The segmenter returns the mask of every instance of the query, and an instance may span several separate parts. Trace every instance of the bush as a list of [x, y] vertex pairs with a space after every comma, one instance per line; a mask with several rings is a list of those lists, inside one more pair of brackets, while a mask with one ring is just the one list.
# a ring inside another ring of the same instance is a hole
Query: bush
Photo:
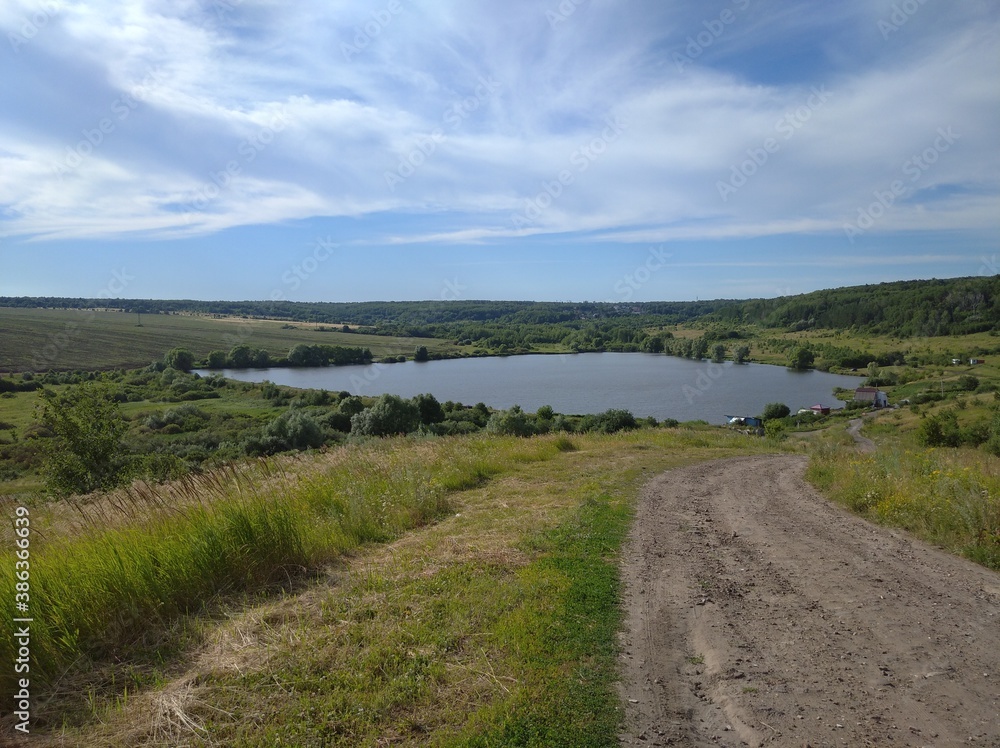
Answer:
[[616, 433], [621, 431], [637, 429], [638, 425], [634, 416], [630, 411], [621, 409], [610, 409], [598, 415], [596, 430], [602, 433]]
[[778, 402], [773, 402], [766, 405], [760, 417], [765, 421], [784, 418], [790, 415], [790, 409], [786, 404]]
[[384, 436], [409, 433], [417, 430], [420, 424], [420, 411], [413, 402], [404, 400], [398, 396], [385, 394], [379, 397], [377, 401], [370, 407], [353, 416], [351, 420], [351, 432], [364, 436]]
[[129, 480], [132, 460], [125, 447], [124, 440], [128, 427], [116, 404], [105, 387], [87, 384], [61, 394], [45, 391], [42, 395], [42, 424], [54, 436], [47, 444], [45, 467], [46, 481], [49, 489], [57, 495], [65, 495], [111, 489]]
[[194, 358], [193, 354], [190, 350], [183, 348], [173, 348], [164, 356], [164, 363], [170, 368], [185, 372], [190, 371], [194, 364]]
[[419, 394], [412, 399], [419, 412], [419, 417], [422, 424], [428, 425], [441, 422], [445, 420], [445, 413], [439, 401], [431, 394]]
[[508, 410], [497, 411], [490, 416], [485, 428], [488, 433], [499, 435], [508, 435], [524, 437], [533, 435], [536, 431], [535, 424], [522, 410], [517, 404]]
[[957, 384], [959, 390], [967, 391], [971, 392], [976, 390], [979, 386], [980, 383], [977, 377], [970, 375], [965, 375], [960, 377]]
[[917, 438], [922, 445], [934, 447], [946, 446], [951, 447], [961, 446], [962, 440], [961, 432], [957, 422], [957, 418], [953, 412], [945, 412], [938, 415], [929, 416], [923, 419], [918, 430]]
[[217, 350], [213, 350], [208, 355], [206, 363], [208, 368], [213, 369], [221, 369], [226, 367], [228, 358], [225, 351]]
[[300, 410], [287, 410], [264, 427], [259, 434], [249, 436], [242, 442], [242, 451], [252, 456], [270, 455], [285, 451], [317, 448], [325, 444], [326, 438], [320, 423], [316, 419]]

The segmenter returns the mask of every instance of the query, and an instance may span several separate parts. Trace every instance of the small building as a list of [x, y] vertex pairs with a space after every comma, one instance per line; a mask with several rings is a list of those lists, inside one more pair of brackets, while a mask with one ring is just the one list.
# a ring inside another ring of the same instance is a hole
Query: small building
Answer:
[[956, 358], [952, 358], [954, 359], [951, 359], [951, 364], [955, 366], [957, 366], [961, 364], [961, 359]]
[[749, 428], [756, 428], [764, 426], [762, 419], [756, 417], [742, 416], [731, 416], [727, 415], [726, 417], [728, 425]]
[[886, 393], [875, 387], [860, 387], [855, 390], [854, 401], [869, 404], [875, 408], [882, 408], [888, 406], [888, 397]]
[[986, 363], [984, 359], [972, 358], [970, 359], [969, 360], [969, 364], [972, 365], [984, 364]]
[[810, 407], [810, 411], [816, 415], [829, 415], [831, 411], [831, 407], [818, 404]]

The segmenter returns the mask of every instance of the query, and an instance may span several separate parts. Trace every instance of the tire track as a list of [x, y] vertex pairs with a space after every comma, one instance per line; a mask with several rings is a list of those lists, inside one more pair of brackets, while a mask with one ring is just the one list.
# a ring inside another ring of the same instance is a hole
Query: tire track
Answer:
[[822, 498], [802, 478], [806, 457], [780, 455], [739, 458], [702, 464], [658, 475], [645, 489], [624, 559], [626, 630], [622, 637], [623, 693], [628, 725], [622, 745], [797, 745], [1000, 746], [1000, 575], [851, 515]]

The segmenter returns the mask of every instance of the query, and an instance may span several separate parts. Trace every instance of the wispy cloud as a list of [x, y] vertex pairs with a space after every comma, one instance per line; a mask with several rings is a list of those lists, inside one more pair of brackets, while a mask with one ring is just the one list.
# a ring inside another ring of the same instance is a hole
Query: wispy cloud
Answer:
[[[576, 234], [588, 241], [638, 242], [840, 232], [897, 179], [904, 187], [870, 232], [996, 230], [1000, 213], [1000, 98], [994, 62], [1000, 52], [1000, 9], [983, 3], [925, 4], [887, 35], [879, 23], [893, 14], [893, 3], [856, 0], [822, 8], [809, 4], [731, 2], [734, 20], [719, 27], [720, 12], [694, 2], [585, 2], [554, 25], [547, 5], [523, 0], [488, 7], [472, 3], [280, 3], [273, 0], [96, 0], [83, 4], [44, 0], [9, 0], [0, 12], [5, 74], [0, 89], [7, 103], [0, 115], [0, 235], [40, 239], [200, 236], [234, 227], [319, 217], [384, 217], [381, 230], [367, 240], [386, 244], [455, 243], [495, 244], [532, 236]], [[938, 128], [952, 128], [961, 139], [912, 182], [905, 163], [932, 146]], [[697, 39], [712, 41], [679, 70], [675, 56]], [[401, 230], [411, 214], [434, 217], [420, 231]], [[612, 142], [606, 136], [609, 120], [626, 125]]]

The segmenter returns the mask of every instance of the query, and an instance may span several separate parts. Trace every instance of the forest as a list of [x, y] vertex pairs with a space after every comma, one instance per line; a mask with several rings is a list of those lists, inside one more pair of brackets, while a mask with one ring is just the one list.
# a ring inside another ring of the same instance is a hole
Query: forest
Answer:
[[116, 309], [137, 314], [186, 314], [232, 316], [337, 325], [344, 331], [393, 336], [444, 338], [459, 341], [482, 342], [492, 348], [528, 349], [537, 344], [558, 343], [579, 349], [641, 350], [647, 330], [680, 324], [747, 324], [785, 330], [844, 329], [874, 334], [890, 334], [901, 337], [961, 335], [992, 330], [1000, 323], [1000, 276], [977, 276], [952, 279], [905, 281], [833, 289], [767, 299], [621, 303], [589, 302], [476, 301], [338, 302], [152, 300], [37, 297], [0, 297], [0, 307], [75, 309], [86, 308]]

